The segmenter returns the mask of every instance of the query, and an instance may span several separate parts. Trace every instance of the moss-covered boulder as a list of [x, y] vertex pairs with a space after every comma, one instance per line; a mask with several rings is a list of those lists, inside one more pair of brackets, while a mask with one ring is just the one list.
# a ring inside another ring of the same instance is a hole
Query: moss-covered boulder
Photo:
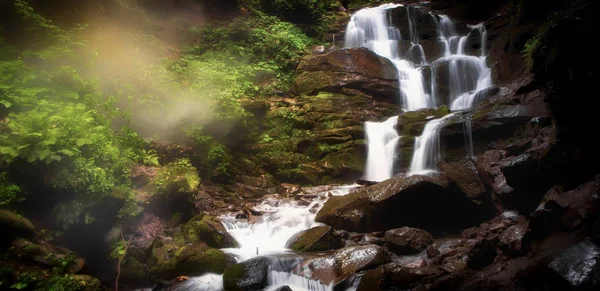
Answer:
[[389, 59], [380, 56], [365, 48], [350, 48], [335, 50], [326, 54], [314, 55], [304, 59], [299, 65], [297, 69], [299, 73], [295, 81], [295, 92], [299, 94], [305, 93], [314, 94], [320, 91], [338, 92], [343, 88], [348, 88], [355, 89], [369, 95], [396, 103], [399, 88], [397, 70], [393, 63]]
[[218, 218], [208, 215], [200, 215], [195, 217], [188, 221], [184, 227], [187, 238], [194, 242], [203, 242], [211, 247], [220, 248], [232, 248], [239, 247], [239, 245], [235, 239], [228, 233]]
[[267, 257], [258, 257], [230, 266], [223, 273], [224, 290], [237, 291], [246, 291], [263, 290], [267, 285], [269, 267], [271, 264], [271, 260]]
[[305, 251], [309, 252], [331, 250], [341, 248], [344, 244], [341, 238], [335, 234], [333, 229], [329, 226], [317, 226], [298, 233], [291, 237], [286, 244], [286, 247], [298, 251]]
[[222, 273], [228, 266], [233, 264], [235, 260], [220, 250], [210, 247], [204, 243], [200, 243], [184, 244], [169, 240], [163, 240], [157, 239], [154, 243], [150, 260], [150, 273], [153, 278], [166, 279], [170, 279], [182, 275], [191, 275], [189, 276], [201, 275], [205, 273]]
[[62, 272], [74, 274], [80, 272], [85, 264], [85, 260], [69, 250], [58, 246], [54, 246], [44, 242], [37, 244], [26, 239], [22, 238], [14, 239], [6, 252], [7, 256], [11, 259], [24, 262], [44, 268], [56, 268]]
[[17, 236], [28, 238], [32, 238], [36, 235], [36, 230], [33, 224], [26, 218], [18, 214], [11, 211], [5, 210], [0, 210], [0, 233], [2, 233], [2, 237], [0, 240], [0, 242], [9, 242], [13, 238]]
[[398, 116], [398, 120], [396, 128], [401, 135], [420, 136], [422, 133], [425, 126], [430, 120], [440, 118], [450, 113], [450, 112], [447, 106], [442, 106], [438, 108], [426, 108], [414, 111], [403, 112]]
[[169, 216], [174, 213], [190, 214], [194, 210], [193, 200], [197, 193], [201, 182], [200, 178], [196, 169], [188, 159], [180, 159], [159, 168], [152, 180], [143, 190], [150, 196], [150, 209], [157, 214], [164, 216]]
[[460, 189], [451, 186], [447, 179], [443, 176], [428, 176], [414, 175], [409, 177], [399, 177], [390, 179], [371, 186], [365, 187], [344, 196], [334, 196], [328, 200], [317, 214], [316, 221], [324, 223], [338, 229], [361, 232], [381, 231], [399, 227], [408, 226], [424, 229], [431, 232], [457, 230], [463, 227], [473, 225], [493, 216], [495, 210], [490, 203], [478, 203], [470, 199]]
[[79, 274], [77, 275], [58, 275], [50, 278], [45, 284], [43, 290], [48, 290], [83, 291], [102, 291], [107, 289], [103, 288], [101, 282], [97, 278], [87, 275]]

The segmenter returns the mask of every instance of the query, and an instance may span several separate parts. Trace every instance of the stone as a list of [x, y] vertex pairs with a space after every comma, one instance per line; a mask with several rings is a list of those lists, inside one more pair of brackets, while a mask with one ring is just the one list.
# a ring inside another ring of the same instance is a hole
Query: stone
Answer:
[[544, 235], [552, 230], [571, 229], [579, 227], [585, 222], [597, 217], [597, 214], [600, 209], [600, 174], [593, 179], [593, 180], [583, 184], [572, 190], [565, 192], [559, 187], [554, 187], [545, 194], [540, 204], [535, 211], [530, 214], [532, 231], [539, 235]]
[[227, 231], [219, 219], [209, 215], [203, 215], [197, 216], [188, 221], [184, 227], [186, 236], [193, 242], [205, 242], [208, 246], [218, 248], [234, 248], [239, 247], [238, 243]]
[[524, 220], [518, 224], [508, 227], [499, 237], [499, 246], [502, 251], [506, 254], [513, 255], [518, 255], [526, 253], [528, 249], [530, 242], [529, 234], [528, 230], [529, 226], [529, 221]]
[[36, 233], [36, 229], [32, 223], [26, 218], [18, 214], [11, 211], [5, 210], [0, 210], [0, 231], [3, 235], [1, 241], [7, 240], [6, 243], [10, 242], [10, 238], [11, 239], [18, 236], [30, 239], [34, 237]]
[[153, 278], [162, 279], [171, 279], [184, 274], [191, 276], [201, 275], [207, 273], [222, 273], [226, 268], [234, 263], [234, 259], [219, 249], [211, 248], [204, 243], [200, 243], [184, 244], [169, 240], [163, 239], [156, 239], [153, 244], [151, 257], [149, 261], [150, 274]]
[[443, 173], [451, 182], [455, 184], [471, 199], [481, 199], [483, 195], [488, 192], [482, 180], [480, 179], [479, 172], [471, 159], [465, 158], [455, 162], [449, 162], [441, 161], [438, 165]]
[[[450, 187], [448, 180], [442, 176], [428, 176], [415, 175], [408, 177], [395, 177], [371, 186], [361, 188], [345, 196], [334, 196], [328, 200], [317, 214], [316, 221], [324, 223], [334, 228], [357, 232], [363, 232], [382, 231], [405, 226], [419, 228], [431, 232], [453, 229], [461, 229], [492, 217], [495, 210], [488, 205], [475, 203], [459, 190]], [[462, 209], [458, 212], [454, 209]]]
[[498, 245], [498, 235], [490, 235], [484, 238], [478, 239], [469, 251], [468, 255], [467, 266], [472, 269], [480, 269], [492, 263], [497, 255], [496, 248]]
[[339, 236], [335, 235], [333, 229], [329, 226], [317, 226], [300, 232], [291, 237], [286, 244], [286, 248], [298, 251], [304, 251], [308, 252], [323, 251], [341, 248], [344, 244], [342, 240]]
[[430, 265], [416, 268], [410, 268], [404, 267], [397, 263], [392, 263], [384, 266], [386, 275], [387, 283], [388, 286], [392, 286], [396, 288], [402, 288], [401, 290], [411, 289], [421, 280], [425, 278], [437, 277], [444, 272], [438, 267]]
[[397, 70], [393, 64], [389, 59], [379, 56], [373, 52], [365, 48], [350, 48], [348, 49], [339, 49], [325, 54], [313, 55], [303, 60], [297, 67], [298, 75], [295, 81], [295, 91], [298, 95], [304, 93], [315, 94], [320, 91], [338, 92], [343, 88], [349, 88], [358, 90], [372, 96], [391, 102], [397, 100], [398, 84]]
[[549, 263], [549, 267], [562, 277], [564, 280], [568, 281], [575, 290], [592, 290], [600, 285], [600, 247], [589, 241], [583, 241], [569, 248]]
[[404, 255], [417, 253], [426, 249], [433, 241], [433, 236], [426, 231], [419, 229], [407, 227], [395, 229], [386, 231], [384, 239], [388, 242], [387, 246], [390, 250], [398, 255]]
[[296, 184], [284, 183], [282, 183], [277, 187], [276, 192], [283, 197], [291, 197], [297, 194], [301, 193], [301, 186]]
[[223, 281], [225, 290], [238, 291], [244, 291], [263, 290], [268, 284], [267, 280], [269, 268], [271, 261], [268, 257], [257, 257], [231, 266], [225, 269], [223, 275]]
[[362, 277], [358, 286], [357, 287], [356, 291], [374, 291], [385, 290], [385, 271], [383, 265], [376, 268], [368, 271], [367, 271]]
[[298, 275], [304, 276], [314, 280], [318, 280], [325, 285], [333, 284], [334, 286], [342, 282], [358, 271], [375, 268], [391, 261], [389, 254], [384, 248], [374, 245], [360, 245], [358, 246], [349, 246], [327, 254], [322, 254], [316, 257], [308, 258], [292, 271]]

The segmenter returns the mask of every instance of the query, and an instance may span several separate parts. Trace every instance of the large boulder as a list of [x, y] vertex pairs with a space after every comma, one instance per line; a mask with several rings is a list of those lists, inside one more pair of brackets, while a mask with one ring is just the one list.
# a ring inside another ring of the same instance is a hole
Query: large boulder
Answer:
[[36, 230], [33, 224], [26, 218], [16, 213], [6, 210], [0, 210], [0, 233], [2, 233], [2, 239], [0, 239], [0, 243], [8, 243], [13, 238], [17, 236], [28, 238], [32, 238], [36, 235]]
[[84, 268], [85, 260], [79, 257], [71, 251], [65, 248], [54, 246], [44, 242], [37, 244], [23, 238], [16, 238], [11, 244], [6, 253], [9, 258], [36, 265], [42, 268], [57, 268], [71, 274], [78, 273]]
[[380, 56], [365, 48], [351, 48], [335, 50], [327, 54], [313, 55], [303, 60], [299, 65], [297, 69], [299, 73], [295, 83], [295, 92], [299, 94], [306, 93], [313, 94], [320, 91], [339, 92], [344, 88], [355, 89], [366, 94], [395, 103], [398, 99], [398, 92], [399, 88], [397, 70], [393, 63], [389, 59]]
[[490, 205], [483, 203], [477, 204], [456, 188], [452, 187], [444, 176], [430, 176], [412, 175], [414, 176], [392, 178], [377, 184], [363, 188], [344, 196], [335, 196], [329, 199], [317, 214], [316, 221], [325, 223], [337, 229], [360, 232], [381, 231], [399, 227], [408, 226], [422, 229], [432, 232], [456, 230], [472, 225], [491, 217], [495, 211]]
[[319, 251], [323, 251], [341, 248], [344, 244], [340, 236], [336, 235], [330, 226], [317, 226], [298, 233], [291, 237], [286, 244], [286, 247], [298, 251], [305, 251], [310, 252]]
[[270, 264], [271, 266], [271, 259], [267, 257], [257, 257], [252, 259], [233, 265], [225, 269], [223, 275], [223, 281], [225, 290], [238, 291], [244, 291], [263, 290], [268, 284], [267, 280]]
[[219, 219], [213, 216], [200, 214], [196, 216], [186, 223], [184, 228], [187, 236], [192, 242], [205, 242], [208, 246], [216, 248], [232, 248], [239, 247], [238, 243], [227, 231]]
[[311, 279], [316, 280], [325, 285], [333, 284], [334, 286], [342, 282], [358, 271], [370, 269], [374, 268], [391, 261], [389, 253], [384, 248], [374, 245], [364, 245], [360, 246], [352, 246], [341, 249], [326, 255], [321, 255], [312, 258], [308, 258], [294, 268], [292, 272]]
[[226, 268], [235, 262], [232, 258], [219, 249], [211, 248], [204, 243], [183, 244], [170, 240], [162, 240], [158, 239], [154, 241], [151, 257], [149, 262], [150, 268], [150, 273], [154, 278], [163, 279], [171, 279], [181, 275], [191, 275], [189, 276], [201, 275], [205, 273], [222, 273]]
[[572, 286], [573, 286], [574, 290], [594, 290], [600, 286], [600, 247], [589, 241], [582, 241], [566, 250], [549, 263], [549, 267]]

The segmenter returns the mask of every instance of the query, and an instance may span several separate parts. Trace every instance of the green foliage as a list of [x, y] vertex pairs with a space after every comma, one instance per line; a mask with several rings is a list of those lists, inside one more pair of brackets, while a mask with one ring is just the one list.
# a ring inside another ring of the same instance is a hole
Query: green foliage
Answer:
[[339, 4], [337, 0], [252, 0], [248, 1], [244, 1], [243, 5], [247, 7], [279, 17], [282, 21], [288, 21], [297, 24], [301, 27], [308, 33], [313, 36], [320, 36], [327, 24], [326, 17], [330, 12], [335, 11]]
[[159, 169], [156, 175], [154, 183], [156, 187], [156, 191], [155, 195], [167, 196], [174, 193], [183, 193], [191, 195], [195, 195], [200, 184], [200, 180], [196, 168], [191, 163], [189, 159], [180, 159], [170, 163]]
[[6, 172], [2, 172], [0, 175], [0, 207], [5, 207], [10, 205], [17, 201], [21, 201], [24, 199], [18, 196], [21, 192], [21, 188], [17, 185], [11, 183], [8, 177]]

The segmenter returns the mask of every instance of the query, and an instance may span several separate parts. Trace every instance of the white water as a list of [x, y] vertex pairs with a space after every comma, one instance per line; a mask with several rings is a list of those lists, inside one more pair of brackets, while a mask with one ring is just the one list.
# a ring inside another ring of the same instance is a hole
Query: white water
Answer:
[[[333, 291], [333, 286], [328, 285], [296, 275], [290, 272], [301, 260], [292, 256], [293, 254], [289, 249], [285, 248], [287, 241], [295, 234], [299, 232], [321, 224], [315, 222], [315, 216], [318, 211], [327, 200], [329, 195], [338, 196], [345, 195], [360, 185], [354, 184], [334, 187], [318, 194], [318, 198], [308, 205], [302, 204], [295, 201], [284, 203], [276, 199], [268, 199], [254, 209], [264, 213], [259, 221], [251, 224], [244, 220], [237, 220], [230, 216], [220, 218], [227, 230], [236, 240], [240, 244], [240, 248], [225, 248], [221, 250], [235, 256], [236, 260], [240, 262], [259, 256], [268, 255], [273, 261], [267, 280], [270, 285], [264, 290], [275, 290], [281, 286], [288, 285], [295, 291]], [[218, 274], [207, 274], [197, 277], [193, 277], [177, 286], [174, 290], [179, 291], [223, 291], [223, 276]]]
[[440, 130], [450, 118], [452, 118], [455, 114], [449, 114], [442, 118], [432, 120], [425, 125], [422, 135], [416, 138], [415, 141], [413, 158], [411, 163], [409, 175], [420, 174], [422, 175], [427, 174], [435, 170], [440, 159], [440, 143], [439, 134]]
[[394, 116], [383, 122], [365, 122], [365, 127], [368, 151], [367, 156], [365, 175], [364, 179], [370, 181], [382, 181], [388, 179], [392, 176], [395, 158], [396, 146], [400, 138], [395, 128], [397, 121], [397, 116]]
[[[468, 26], [469, 32], [465, 35], [460, 35], [451, 19], [444, 15], [436, 16], [429, 14], [437, 25], [437, 40], [443, 51], [443, 57], [429, 63], [418, 37], [418, 17], [428, 17], [420, 14], [415, 8], [407, 7], [408, 29], [409, 35], [403, 38], [411, 43], [405, 57], [399, 53], [399, 42], [403, 40], [398, 29], [392, 26], [388, 15], [390, 10], [402, 6], [395, 4], [384, 4], [378, 7], [362, 9], [354, 14], [347, 26], [345, 38], [345, 47], [365, 47], [393, 62], [398, 70], [401, 103], [405, 111], [412, 111], [423, 108], [433, 108], [446, 103], [452, 111], [470, 110], [473, 106], [478, 92], [492, 86], [492, 75], [487, 63], [486, 50], [487, 32], [483, 24]], [[393, 167], [397, 138], [390, 132], [393, 117], [382, 123], [366, 123], [365, 128], [368, 141], [368, 153], [365, 175], [365, 180], [378, 181], [389, 179], [393, 174]], [[417, 138], [409, 174], [435, 172], [440, 158], [439, 131], [444, 124], [443, 120], [431, 120], [425, 127], [421, 136]], [[479, 32], [481, 39], [481, 46], [479, 55], [470, 55], [467, 46], [471, 33]], [[441, 96], [436, 81], [436, 73], [447, 73], [448, 96]], [[466, 125], [467, 155], [472, 156], [472, 146], [470, 124]], [[423, 66], [431, 67], [431, 84], [429, 88], [424, 82]], [[388, 152], [386, 145], [394, 140], [393, 152]], [[438, 71], [440, 66], [444, 66], [444, 71]]]

